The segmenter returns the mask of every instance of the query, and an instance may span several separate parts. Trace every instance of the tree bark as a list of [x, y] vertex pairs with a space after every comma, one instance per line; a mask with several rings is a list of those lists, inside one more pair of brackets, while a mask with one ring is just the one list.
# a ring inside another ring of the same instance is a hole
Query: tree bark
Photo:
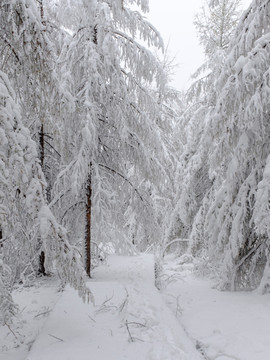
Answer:
[[91, 277], [91, 226], [92, 206], [91, 200], [92, 192], [92, 187], [91, 168], [91, 164], [90, 166], [90, 170], [87, 181], [86, 190], [86, 221], [85, 242], [85, 259], [86, 257], [85, 265], [85, 269], [88, 276]]
[[40, 146], [40, 160], [41, 166], [43, 169], [44, 163], [44, 155], [45, 147], [44, 130], [44, 126], [42, 123], [39, 136]]
[[1, 240], [3, 239], [2, 229], [0, 225], [0, 250], [3, 246], [3, 244]]
[[45, 263], [45, 252], [43, 251], [41, 251], [39, 258], [39, 274], [40, 274], [44, 276], [46, 276]]
[[[42, 123], [41, 127], [40, 132], [39, 142], [40, 140], [40, 161], [42, 169], [44, 168], [44, 159], [45, 149], [44, 144], [45, 146], [44, 135], [44, 126]], [[46, 275], [45, 266], [45, 252], [43, 251], [41, 251], [39, 258], [39, 270], [38, 272], [44, 276]]]

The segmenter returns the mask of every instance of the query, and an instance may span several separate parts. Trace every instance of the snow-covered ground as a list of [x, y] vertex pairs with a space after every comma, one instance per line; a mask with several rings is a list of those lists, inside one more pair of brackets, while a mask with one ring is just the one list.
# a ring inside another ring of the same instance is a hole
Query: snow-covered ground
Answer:
[[34, 286], [18, 288], [13, 294], [14, 300], [19, 306], [19, 311], [18, 315], [14, 320], [12, 325], [0, 327], [0, 360], [20, 360], [25, 359], [41, 328], [53, 309], [61, 294], [58, 290], [59, 288], [59, 282], [54, 279], [46, 278], [37, 281]]
[[213, 283], [209, 280], [197, 277], [193, 275], [193, 264], [188, 262], [183, 262], [183, 258], [173, 259], [172, 257], [168, 257], [164, 267], [163, 278], [165, 287], [162, 291], [164, 298], [198, 348], [203, 353], [205, 358], [209, 360], [266, 360], [270, 359], [270, 294], [262, 296], [253, 292], [222, 292], [213, 288]]
[[[55, 305], [42, 305], [41, 310], [47, 314], [31, 317], [28, 313], [28, 326], [31, 327], [39, 317], [48, 316], [39, 329], [35, 328], [36, 334], [26, 339], [29, 334], [25, 333], [25, 341], [28, 342], [27, 355], [25, 345], [18, 348], [16, 352], [4, 351], [0, 356], [0, 360], [89, 360], [138, 360], [201, 360], [202, 358], [172, 312], [167, 306], [161, 295], [154, 285], [154, 262], [152, 254], [130, 257], [111, 256], [106, 264], [94, 270], [93, 279], [88, 282], [95, 299], [95, 304], [83, 304], [75, 291], [68, 287], [64, 291], [60, 296], [56, 296], [54, 291], [52, 296]], [[39, 300], [31, 300], [33, 295], [30, 290], [29, 299], [29, 311]], [[26, 332], [26, 324], [19, 329]], [[5, 329], [8, 334], [4, 340], [13, 335]], [[38, 289], [39, 293], [43, 291], [43, 287]], [[16, 298], [21, 302], [19, 293]], [[27, 293], [22, 296], [27, 299]], [[44, 296], [48, 301], [48, 295]]]
[[167, 257], [161, 277], [163, 287], [160, 292], [154, 287], [154, 260], [152, 254], [126, 257], [111, 256], [104, 265], [94, 270], [93, 277], [88, 283], [96, 303], [83, 304], [75, 291], [68, 287], [62, 292], [58, 292], [59, 284], [55, 279], [43, 279], [30, 288], [19, 288], [14, 294], [15, 299], [20, 306], [20, 314], [11, 326], [0, 327], [0, 360], [163, 360], [270, 360], [270, 295], [261, 296], [253, 292], [221, 292], [213, 288], [210, 280], [195, 277], [193, 273], [193, 262], [185, 261], [181, 258]]

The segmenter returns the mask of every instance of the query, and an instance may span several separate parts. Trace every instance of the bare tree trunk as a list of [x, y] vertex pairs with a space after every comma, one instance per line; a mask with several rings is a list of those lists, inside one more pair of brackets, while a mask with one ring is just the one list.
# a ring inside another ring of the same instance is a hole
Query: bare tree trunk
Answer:
[[[42, 123], [39, 136], [40, 148], [40, 161], [42, 169], [44, 168], [44, 157], [45, 151], [44, 144], [45, 146], [44, 135], [44, 126]], [[44, 251], [41, 251], [39, 258], [39, 273], [45, 276], [46, 275], [45, 266], [45, 255]]]
[[92, 189], [91, 166], [90, 164], [90, 171], [88, 177], [86, 189], [86, 221], [85, 242], [85, 252], [86, 258], [85, 265], [85, 269], [88, 276], [91, 277], [91, 225], [92, 205], [91, 203]]
[[0, 225], [0, 250], [3, 246], [3, 244], [1, 240], [3, 239], [2, 229]]
[[45, 150], [44, 145], [45, 141], [44, 136], [44, 126], [42, 123], [39, 136], [40, 146], [40, 159], [42, 169], [44, 165], [44, 152]]
[[44, 9], [43, 0], [39, 0], [40, 8], [40, 15], [42, 24], [45, 25], [46, 23], [44, 19]]
[[41, 251], [39, 258], [39, 274], [40, 274], [44, 276], [46, 276], [45, 263], [45, 252], [43, 251]]

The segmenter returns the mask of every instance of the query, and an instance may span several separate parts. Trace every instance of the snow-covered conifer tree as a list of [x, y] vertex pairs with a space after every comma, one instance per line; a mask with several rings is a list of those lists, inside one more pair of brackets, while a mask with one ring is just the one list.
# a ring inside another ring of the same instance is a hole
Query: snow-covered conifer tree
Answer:
[[[132, 10], [129, 6], [135, 2], [110, 1], [82, 1], [76, 13], [76, 21], [69, 25], [73, 35], [67, 37], [67, 43], [61, 54], [60, 63], [63, 63], [62, 73], [74, 101], [74, 115], [67, 117], [68, 126], [77, 130], [72, 135], [71, 142], [74, 146], [70, 153], [65, 169], [59, 174], [55, 194], [60, 198], [63, 188], [69, 189], [61, 199], [54, 204], [64, 210], [61, 216], [67, 221], [76, 209], [78, 217], [84, 206], [86, 195], [91, 193], [91, 204], [92, 232], [97, 242], [105, 243], [116, 237], [123, 243], [127, 233], [133, 234], [128, 241], [131, 245], [140, 241], [138, 235], [144, 238], [145, 243], [153, 241], [155, 211], [151, 204], [154, 184], [167, 176], [161, 160], [165, 153], [161, 136], [162, 131], [157, 122], [159, 107], [157, 98], [148, 88], [148, 84], [155, 82], [156, 87], [162, 87], [163, 75], [158, 62], [152, 54], [137, 38], [157, 48], [162, 46], [161, 38], [153, 26], [137, 11]], [[139, 1], [135, 3], [145, 12], [148, 8], [148, 1]], [[66, 6], [62, 19], [71, 18], [67, 15], [70, 9]], [[81, 226], [80, 234], [85, 231]], [[83, 223], [78, 221], [79, 227]]]
[[195, 97], [197, 102], [199, 98], [205, 97], [204, 101], [207, 99], [209, 105], [211, 106], [215, 100], [209, 96], [209, 92], [211, 92], [214, 79], [220, 72], [226, 53], [230, 41], [237, 24], [239, 20], [240, 14], [239, 8], [242, 0], [222, 0], [214, 2], [206, 0], [196, 15], [195, 14], [194, 22], [198, 35], [200, 43], [203, 48], [205, 56], [205, 61], [192, 76], [193, 82], [189, 90], [188, 95], [191, 99]]
[[201, 206], [205, 209], [203, 202], [204, 196], [210, 196], [210, 189], [212, 184], [212, 180], [209, 176], [209, 164], [208, 149], [209, 143], [206, 143], [204, 135], [207, 124], [207, 115], [210, 109], [215, 106], [217, 99], [217, 94], [215, 90], [215, 80], [221, 72], [223, 64], [227, 51], [230, 37], [237, 24], [239, 13], [238, 14], [239, 1], [232, 0], [223, 0], [221, 1], [211, 2], [207, 1], [201, 8], [195, 17], [194, 22], [198, 32], [199, 38], [204, 50], [205, 56], [205, 62], [192, 76], [195, 80], [191, 86], [187, 93], [187, 108], [182, 116], [182, 120], [185, 125], [185, 130], [186, 137], [184, 149], [181, 156], [182, 172], [181, 190], [179, 195], [178, 206], [178, 215], [182, 224], [182, 236], [189, 237], [190, 232], [193, 240], [197, 237], [196, 245], [197, 250], [201, 248], [198, 243], [198, 239], [203, 240], [202, 234], [196, 230], [197, 226], [193, 227], [193, 222], [198, 220], [199, 214], [202, 212], [197, 213]]
[[[0, 215], [1, 235], [0, 244], [1, 266], [5, 269], [10, 269], [10, 271], [4, 271], [1, 275], [1, 302], [10, 304], [10, 315], [13, 307], [10, 296], [14, 283], [19, 280], [26, 283], [30, 276], [36, 276], [39, 252], [37, 248], [38, 244], [37, 239], [41, 237], [43, 249], [48, 253], [47, 262], [51, 267], [55, 263], [62, 279], [71, 283], [71, 285], [78, 289], [82, 297], [86, 297], [89, 292], [84, 285], [82, 268], [79, 262], [76, 249], [69, 245], [65, 229], [58, 224], [48, 207], [45, 198], [46, 182], [39, 163], [35, 142], [31, 139], [29, 130], [23, 124], [21, 120], [20, 108], [15, 100], [16, 95], [6, 75], [0, 71], [0, 134], [1, 138], [0, 145], [0, 164], [1, 168], [0, 187]], [[8, 280], [4, 277], [8, 273]]]
[[[59, 142], [61, 144], [58, 128], [58, 122], [59, 104], [61, 101], [60, 87], [55, 75], [55, 48], [52, 39], [54, 32], [54, 26], [47, 21], [46, 11], [44, 1], [33, 1], [29, 2], [22, 0], [17, 0], [12, 2], [3, 3], [0, 14], [1, 18], [1, 33], [4, 40], [1, 44], [1, 49], [0, 68], [7, 74], [17, 96], [24, 125], [28, 127], [32, 138], [38, 144], [40, 163], [47, 182], [46, 194], [50, 200], [50, 191], [54, 177], [58, 167], [59, 153]], [[44, 263], [41, 260], [40, 272], [45, 273]], [[56, 140], [53, 145], [52, 140]], [[43, 255], [40, 259], [44, 259]]]
[[209, 159], [209, 176], [212, 181], [211, 193], [207, 194], [203, 201], [204, 210], [200, 209], [201, 218], [193, 224], [204, 229], [204, 240], [210, 262], [215, 265], [220, 277], [219, 282], [221, 287], [230, 289], [253, 288], [259, 285], [262, 291], [267, 291], [269, 284], [269, 242], [266, 222], [268, 205], [267, 187], [269, 144], [268, 134], [269, 130], [268, 117], [269, 71], [269, 48], [268, 44], [269, 32], [269, 1], [253, 1], [250, 7], [242, 16], [234, 37], [229, 46], [228, 53], [221, 72], [215, 82], [217, 103], [206, 115], [206, 125], [203, 137], [203, 146], [207, 151], [207, 155]]

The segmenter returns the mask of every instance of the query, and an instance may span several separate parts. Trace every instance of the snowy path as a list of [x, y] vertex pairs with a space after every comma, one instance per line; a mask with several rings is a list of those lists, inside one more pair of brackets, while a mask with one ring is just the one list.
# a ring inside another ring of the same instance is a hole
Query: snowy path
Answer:
[[143, 255], [134, 257], [120, 257], [114, 256], [110, 257], [107, 264], [94, 271], [93, 280], [89, 281], [89, 285], [95, 297], [95, 307], [91, 304], [82, 304], [76, 293], [70, 288], [66, 289], [42, 328], [28, 355], [26, 360], [138, 360], [201, 360], [202, 358], [196, 350], [177, 320], [165, 303], [161, 295], [154, 286], [154, 264], [152, 255]]
[[[270, 360], [270, 294], [264, 295], [260, 295], [253, 292], [222, 292], [213, 288], [213, 283], [209, 280], [195, 277], [192, 272], [194, 266], [190, 263], [183, 264], [180, 259], [171, 260], [165, 265], [164, 278], [168, 278], [170, 283], [163, 291], [164, 297], [168, 305], [175, 312], [178, 302], [178, 318], [180, 322], [186, 330], [190, 337], [197, 340], [197, 346], [204, 354], [205, 359], [210, 360]], [[178, 279], [174, 276], [178, 272]]]
[[251, 292], [240, 292], [236, 293], [222, 292], [212, 288], [212, 283], [208, 280], [196, 278], [193, 274], [193, 263], [185, 262], [178, 258], [168, 257], [162, 277], [166, 286], [161, 293], [154, 287], [154, 264], [152, 255], [142, 255], [134, 257], [110, 257], [107, 264], [96, 269], [89, 284], [95, 298], [95, 304], [83, 304], [74, 290], [67, 287], [63, 293], [57, 292], [58, 284], [54, 279], [42, 279], [34, 286], [27, 288], [18, 288], [14, 295], [16, 301], [20, 306], [20, 317], [11, 326], [11, 332], [7, 326], [0, 328], [0, 360], [219, 360], [270, 360], [270, 294], [262, 296]]

